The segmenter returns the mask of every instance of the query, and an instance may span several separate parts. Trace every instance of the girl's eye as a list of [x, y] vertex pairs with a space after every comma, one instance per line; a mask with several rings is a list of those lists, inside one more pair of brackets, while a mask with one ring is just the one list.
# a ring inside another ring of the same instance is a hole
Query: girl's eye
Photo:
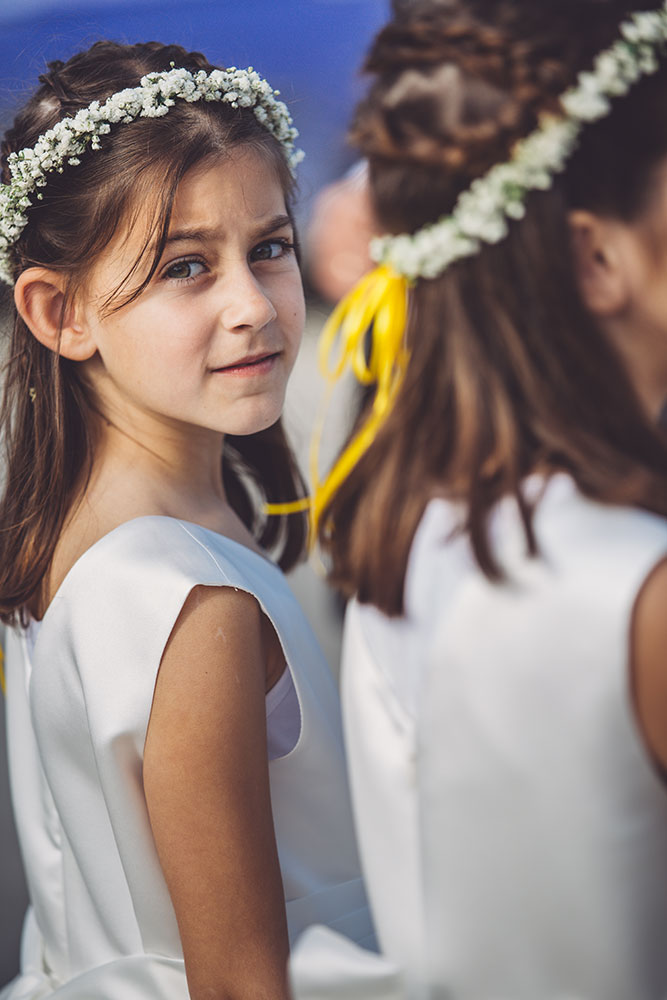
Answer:
[[264, 261], [277, 259], [286, 256], [294, 251], [295, 245], [284, 238], [264, 241], [253, 248], [250, 255], [251, 261]]
[[173, 263], [165, 270], [164, 275], [165, 279], [178, 280], [186, 280], [194, 278], [205, 271], [205, 266], [201, 261], [190, 259], [183, 259]]

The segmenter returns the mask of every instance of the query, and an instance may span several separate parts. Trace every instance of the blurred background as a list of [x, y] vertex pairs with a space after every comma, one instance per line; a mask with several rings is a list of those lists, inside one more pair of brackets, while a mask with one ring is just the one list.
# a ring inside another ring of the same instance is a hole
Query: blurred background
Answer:
[[[253, 66], [282, 92], [291, 109], [307, 157], [299, 170], [300, 199], [297, 208], [298, 225], [305, 238], [304, 260], [309, 309], [304, 347], [292, 382], [286, 412], [286, 423], [303, 464], [322, 393], [321, 382], [316, 376], [316, 339], [331, 303], [365, 265], [367, 212], [363, 200], [363, 175], [357, 170], [340, 182], [355, 162], [354, 152], [346, 146], [345, 133], [354, 105], [364, 91], [359, 69], [369, 42], [390, 13], [388, 0], [113, 0], [0, 0], [0, 131], [4, 131], [51, 59], [64, 59], [103, 37], [129, 43], [154, 39], [202, 51], [213, 64]], [[0, 988], [17, 972], [20, 928], [27, 899], [10, 806], [5, 755], [4, 708], [0, 710]], [[311, 565], [297, 570], [292, 582], [335, 672], [339, 657], [340, 607]], [[322, 450], [323, 463], [333, 454], [346, 428], [353, 402], [349, 391], [343, 390], [327, 423]]]

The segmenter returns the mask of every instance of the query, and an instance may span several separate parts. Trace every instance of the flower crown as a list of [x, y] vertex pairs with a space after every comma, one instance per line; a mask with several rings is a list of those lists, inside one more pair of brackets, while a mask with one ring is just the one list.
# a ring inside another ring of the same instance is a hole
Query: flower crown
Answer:
[[[525, 212], [524, 198], [529, 191], [550, 189], [554, 175], [563, 170], [585, 125], [607, 116], [614, 98], [625, 95], [640, 78], [656, 71], [667, 43], [667, 0], [656, 11], [636, 12], [620, 25], [618, 41], [597, 56], [591, 71], [579, 73], [576, 84], [559, 97], [563, 116], [544, 115], [536, 131], [516, 143], [509, 161], [494, 166], [458, 197], [452, 213], [410, 234], [380, 236], [371, 241], [371, 257], [379, 266], [365, 276], [332, 313], [321, 335], [320, 367], [331, 387], [348, 368], [362, 382], [377, 387], [370, 416], [338, 459], [323, 482], [319, 478], [317, 458], [318, 431], [314, 439], [311, 461], [313, 497], [310, 502], [313, 533], [327, 503], [371, 444], [392, 407], [410, 358], [405, 345], [409, 285], [417, 279], [432, 279], [442, 274], [451, 263], [476, 254], [483, 243], [496, 244], [508, 234], [510, 221], [522, 218]], [[297, 503], [269, 506], [269, 513], [285, 513], [304, 508]], [[371, 340], [369, 353], [366, 342], [369, 329]], [[330, 362], [335, 350], [338, 358]]]
[[565, 113], [564, 117], [545, 116], [534, 133], [516, 143], [509, 162], [494, 166], [460, 195], [451, 214], [411, 234], [387, 235], [374, 239], [371, 244], [371, 256], [374, 261], [388, 265], [397, 273], [411, 280], [437, 277], [454, 261], [477, 254], [482, 243], [496, 244], [508, 234], [508, 221], [522, 218], [525, 213], [524, 198], [530, 190], [548, 190], [556, 173], [562, 172], [584, 126], [607, 116], [611, 107], [610, 100], [626, 94], [641, 77], [658, 70], [658, 55], [667, 41], [667, 0], [659, 10], [636, 13], [620, 26], [620, 39], [596, 57], [592, 71], [579, 73], [576, 85], [560, 96], [560, 103]]
[[44, 196], [39, 189], [46, 185], [48, 175], [54, 171], [62, 173], [66, 165], [77, 166], [85, 151], [100, 149], [100, 137], [110, 132], [116, 124], [130, 122], [140, 117], [155, 118], [165, 116], [178, 99], [191, 103], [201, 100], [226, 102], [234, 108], [252, 108], [257, 121], [277, 139], [284, 149], [286, 159], [293, 173], [304, 155], [294, 144], [298, 135], [286, 105], [276, 98], [280, 91], [274, 89], [251, 68], [191, 72], [174, 66], [170, 70], [148, 74], [142, 78], [138, 87], [125, 89], [114, 94], [102, 103], [95, 101], [71, 117], [64, 118], [41, 136], [33, 147], [8, 154], [7, 163], [11, 180], [7, 185], [0, 185], [0, 279], [10, 285], [14, 283], [10, 252], [29, 221], [25, 211]]

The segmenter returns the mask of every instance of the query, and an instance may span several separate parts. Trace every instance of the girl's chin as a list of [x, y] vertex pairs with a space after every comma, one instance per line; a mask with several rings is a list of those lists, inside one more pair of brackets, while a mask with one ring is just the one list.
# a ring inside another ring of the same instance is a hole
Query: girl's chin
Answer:
[[265, 430], [275, 424], [282, 414], [282, 408], [263, 414], [254, 419], [226, 422], [218, 428], [222, 434], [232, 436], [249, 436]]

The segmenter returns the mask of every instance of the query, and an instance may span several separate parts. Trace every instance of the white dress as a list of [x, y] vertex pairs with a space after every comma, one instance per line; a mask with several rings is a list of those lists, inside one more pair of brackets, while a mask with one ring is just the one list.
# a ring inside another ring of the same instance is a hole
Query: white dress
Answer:
[[177, 923], [154, 846], [142, 785], [142, 754], [157, 672], [164, 647], [189, 593], [196, 585], [231, 586], [253, 594], [275, 627], [299, 699], [300, 729], [295, 747], [269, 764], [272, 805], [291, 941], [310, 923], [321, 922], [367, 944], [371, 930], [354, 837], [335, 685], [317, 644], [280, 570], [261, 555], [209, 530], [168, 517], [141, 517], [122, 525], [93, 545], [74, 565], [45, 613], [31, 657], [26, 634], [17, 630], [9, 634], [6, 654], [9, 763], [15, 813], [31, 901], [23, 935], [22, 974], [0, 993], [1, 1000], [36, 1000], [45, 996], [70, 1000], [187, 1000], [188, 995]]
[[[360, 850], [382, 956], [366, 953], [322, 928], [307, 931], [293, 956], [292, 973], [297, 1000], [382, 997], [451, 1000], [663, 1000], [667, 995], [667, 788], [642, 743], [632, 706], [628, 655], [632, 610], [642, 583], [667, 553], [667, 521], [640, 511], [604, 506], [584, 499], [566, 474], [550, 480], [534, 519], [541, 558], [529, 559], [515, 504], [505, 500], [494, 512], [491, 532], [510, 579], [501, 586], [490, 583], [476, 566], [466, 536], [455, 533], [461, 512], [440, 499], [429, 504], [413, 544], [406, 583], [407, 615], [390, 620], [371, 607], [353, 603], [348, 611], [343, 660], [343, 713]], [[533, 493], [543, 488], [541, 479], [526, 484]]]

